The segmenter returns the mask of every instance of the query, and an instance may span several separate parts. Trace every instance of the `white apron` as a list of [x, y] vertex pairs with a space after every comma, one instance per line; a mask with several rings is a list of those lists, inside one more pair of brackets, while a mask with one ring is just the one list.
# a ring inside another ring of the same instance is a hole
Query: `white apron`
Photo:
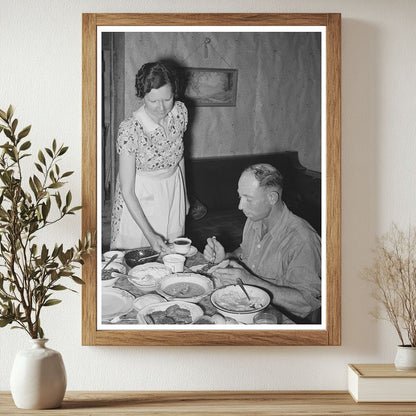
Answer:
[[[170, 241], [184, 234], [186, 206], [186, 199], [184, 181], [184, 177], [179, 165], [172, 168], [148, 172], [136, 171], [135, 191], [144, 213], [150, 224], [156, 232]], [[115, 202], [118, 209], [113, 210], [111, 243], [111, 249], [131, 249], [150, 245], [140, 228], [130, 214], [122, 196], [118, 178], [117, 180]]]

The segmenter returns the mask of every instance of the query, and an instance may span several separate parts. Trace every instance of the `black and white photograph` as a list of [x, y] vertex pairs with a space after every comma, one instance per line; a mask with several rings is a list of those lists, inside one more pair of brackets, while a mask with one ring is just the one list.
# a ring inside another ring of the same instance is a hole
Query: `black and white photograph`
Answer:
[[86, 283], [83, 289], [83, 345], [338, 345], [340, 339], [340, 16], [329, 14], [199, 14], [84, 14], [83, 19], [83, 230], [97, 229], [97, 255], [83, 266]]
[[101, 136], [101, 257], [99, 279], [101, 283], [101, 326], [112, 329], [151, 325], [191, 325], [195, 328], [240, 328], [253, 325], [268, 329], [278, 326], [321, 326], [323, 319], [321, 305], [325, 280], [321, 262], [326, 253], [320, 239], [325, 225], [322, 221], [322, 149], [325, 145], [322, 110], [324, 73], [322, 69], [323, 30], [295, 27], [254, 31], [144, 31], [137, 28], [121, 31], [101, 31]]

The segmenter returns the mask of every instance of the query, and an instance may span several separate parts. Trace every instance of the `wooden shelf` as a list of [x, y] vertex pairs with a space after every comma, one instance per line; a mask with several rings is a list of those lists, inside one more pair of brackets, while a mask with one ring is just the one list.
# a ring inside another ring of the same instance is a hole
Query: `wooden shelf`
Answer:
[[150, 416], [155, 415], [184, 416], [189, 415], [212, 416], [234, 416], [239, 415], [274, 416], [309, 415], [322, 416], [335, 414], [339, 415], [386, 416], [415, 415], [415, 403], [355, 403], [351, 396], [345, 391], [299, 391], [294, 392], [284, 391], [277, 392], [271, 391], [245, 391], [231, 392], [227, 391], [173, 392], [148, 392], [130, 391], [128, 392], [67, 392], [61, 408], [42, 411], [17, 409], [9, 392], [0, 392], [0, 415], [37, 415], [41, 414], [49, 416], [69, 415], [73, 416], [86, 415], [109, 415], [113, 416], [142, 415]]

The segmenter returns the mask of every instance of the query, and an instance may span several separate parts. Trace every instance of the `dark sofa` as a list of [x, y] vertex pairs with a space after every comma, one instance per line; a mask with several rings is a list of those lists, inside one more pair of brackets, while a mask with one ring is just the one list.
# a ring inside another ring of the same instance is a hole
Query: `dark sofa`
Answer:
[[[238, 180], [242, 171], [251, 164], [258, 163], [269, 163], [277, 168], [284, 177], [284, 188], [282, 198], [290, 210], [306, 220], [321, 234], [321, 176], [319, 172], [311, 171], [301, 165], [298, 158], [298, 153], [294, 151], [265, 154], [213, 157], [189, 159], [185, 160], [188, 194], [191, 201], [191, 213], [187, 216], [186, 227], [186, 234], [197, 248], [202, 251], [208, 237], [215, 236], [224, 246], [227, 251], [232, 251], [239, 246], [246, 217], [238, 208], [239, 200], [237, 190]], [[199, 217], [206, 212], [203, 218]]]

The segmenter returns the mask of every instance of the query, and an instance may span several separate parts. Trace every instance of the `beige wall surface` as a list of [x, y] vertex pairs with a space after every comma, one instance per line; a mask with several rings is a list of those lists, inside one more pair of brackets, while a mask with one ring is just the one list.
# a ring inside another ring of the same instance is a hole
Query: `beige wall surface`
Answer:
[[[415, 128], [416, 50], [413, 46], [416, 35], [416, 3], [412, 0], [262, 0], [255, 2], [248, 0], [180, 0], [173, 2], [169, 0], [66, 0], [62, 1], [44, 0], [0, 0], [0, 109], [13, 104], [22, 125], [32, 124], [31, 138], [35, 149], [49, 145], [53, 137], [71, 146], [60, 166], [76, 172], [69, 182], [76, 202], [81, 196], [81, 13], [93, 12], [342, 12], [342, 346], [336, 347], [81, 347], [81, 296], [73, 293], [62, 293], [63, 303], [45, 310], [44, 323], [50, 347], [62, 352], [68, 375], [68, 390], [240, 390], [345, 389], [347, 385], [347, 363], [388, 363], [393, 361], [398, 341], [390, 325], [374, 320], [368, 315], [375, 305], [370, 296], [371, 290], [359, 276], [360, 272], [370, 262], [375, 236], [387, 230], [392, 220], [403, 226], [416, 222], [416, 166], [414, 162], [416, 151]], [[8, 380], [15, 352], [27, 346], [27, 336], [19, 331], [1, 328], [0, 333], [0, 390], [9, 390]], [[42, 237], [52, 244], [58, 239], [65, 244], [72, 244], [80, 235], [80, 215], [67, 220], [64, 226]]]
[[[295, 150], [299, 152], [300, 159], [305, 166], [316, 171], [321, 171], [321, 74], [320, 33], [264, 33], [257, 31], [232, 33], [225, 32], [167, 33], [125, 33], [125, 116], [129, 116], [139, 107], [134, 87], [136, 71], [145, 63], [160, 60], [168, 60], [179, 67], [215, 68], [226, 69], [233, 68], [238, 70], [237, 94], [236, 105], [231, 107], [189, 107], [190, 120], [185, 142], [192, 157], [261, 153]], [[207, 38], [211, 40], [205, 48], [204, 42]]]

